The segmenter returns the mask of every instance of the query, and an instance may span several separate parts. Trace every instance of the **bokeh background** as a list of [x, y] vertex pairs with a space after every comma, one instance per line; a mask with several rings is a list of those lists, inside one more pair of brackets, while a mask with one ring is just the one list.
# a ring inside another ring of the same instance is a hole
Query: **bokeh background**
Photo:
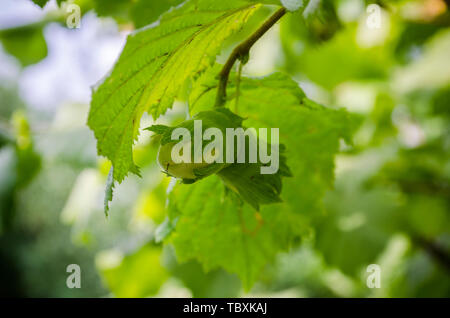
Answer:
[[[252, 49], [250, 62], [244, 68], [244, 74], [260, 76], [279, 70], [292, 75], [310, 98], [331, 107], [343, 107], [360, 117], [361, 122], [352, 146], [343, 144], [336, 161], [336, 182], [324, 197], [324, 213], [316, 218], [301, 241], [287, 253], [282, 253], [264, 270], [258, 283], [249, 291], [244, 291], [238, 277], [220, 270], [205, 273], [197, 262], [179, 264], [171, 247], [155, 243], [158, 227], [165, 219], [166, 190], [170, 182], [155, 165], [156, 147], [144, 133], [133, 154], [142, 169], [143, 178], [132, 176], [116, 188], [108, 219], [103, 212], [103, 195], [110, 163], [96, 155], [96, 142], [86, 123], [92, 87], [106, 75], [119, 55], [129, 32], [154, 22], [158, 16], [181, 0], [87, 0], [73, 1], [81, 7], [81, 28], [70, 29], [66, 24], [67, 2], [51, 0], [0, 0], [0, 296], [44, 297], [208, 297], [255, 296], [282, 297], [450, 297], [450, 2], [441, 0], [405, 1], [368, 1], [358, 0], [310, 1], [304, 12], [287, 15]], [[66, 266], [79, 263], [82, 273], [81, 289], [69, 289], [66, 285]], [[371, 289], [366, 286], [367, 267], [378, 263], [382, 269], [381, 289]], [[369, 28], [367, 7], [375, 2], [381, 10], [380, 28]], [[185, 105], [177, 105], [161, 121], [168, 123], [185, 118]], [[145, 124], [151, 124], [151, 118], [144, 117]]]

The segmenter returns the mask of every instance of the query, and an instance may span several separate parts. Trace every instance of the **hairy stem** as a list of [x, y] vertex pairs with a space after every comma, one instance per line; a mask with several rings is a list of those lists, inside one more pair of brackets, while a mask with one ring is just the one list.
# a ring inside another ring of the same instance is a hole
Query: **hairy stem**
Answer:
[[248, 38], [234, 49], [221, 71], [219, 75], [219, 82], [216, 103], [216, 107], [220, 107], [224, 105], [226, 101], [226, 90], [229, 77], [232, 68], [235, 63], [238, 59], [242, 60], [248, 55], [251, 48], [268, 30], [286, 14], [286, 9], [283, 7], [278, 10], [267, 20]]

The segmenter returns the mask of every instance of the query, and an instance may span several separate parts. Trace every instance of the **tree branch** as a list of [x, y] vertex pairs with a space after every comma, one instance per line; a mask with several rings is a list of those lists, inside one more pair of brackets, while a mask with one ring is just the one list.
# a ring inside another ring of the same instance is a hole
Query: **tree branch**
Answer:
[[234, 49], [221, 71], [219, 75], [219, 82], [216, 103], [216, 107], [220, 107], [224, 105], [226, 101], [226, 90], [229, 77], [232, 67], [239, 58], [241, 60], [248, 56], [249, 52], [251, 48], [268, 30], [286, 14], [287, 10], [283, 7], [278, 10], [267, 20], [248, 38]]
[[441, 246], [434, 242], [421, 236], [417, 235], [412, 235], [412, 239], [417, 245], [421, 247], [435, 260], [443, 266], [443, 268], [450, 272], [450, 256], [446, 250]]

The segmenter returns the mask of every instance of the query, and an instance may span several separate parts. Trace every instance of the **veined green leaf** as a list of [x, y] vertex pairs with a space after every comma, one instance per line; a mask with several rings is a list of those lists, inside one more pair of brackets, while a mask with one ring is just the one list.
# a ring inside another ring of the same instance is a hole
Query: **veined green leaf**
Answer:
[[[291, 204], [294, 211], [303, 211], [311, 215], [321, 208], [320, 199], [326, 190], [332, 186], [334, 178], [334, 155], [339, 149], [339, 140], [343, 138], [350, 143], [351, 136], [358, 124], [357, 119], [341, 109], [331, 109], [318, 104], [307, 98], [297, 83], [287, 76], [279, 73], [262, 78], [243, 78], [241, 82], [239, 102], [237, 106], [238, 114], [246, 119], [246, 126], [256, 128], [279, 128], [280, 142], [286, 146], [287, 165], [292, 168], [293, 178], [286, 178], [282, 195], [282, 199]], [[199, 97], [193, 107], [196, 112], [206, 109], [210, 104], [210, 100], [214, 98], [215, 90], [208, 89], [213, 83], [202, 84], [207, 92]], [[227, 106], [232, 109], [236, 107], [235, 102], [236, 91], [231, 82], [228, 92], [229, 99]], [[298, 184], [305, 186], [299, 188]]]
[[[174, 244], [177, 255], [181, 260], [196, 259], [202, 263], [207, 271], [216, 267], [222, 267], [228, 271], [238, 274], [247, 290], [258, 277], [261, 270], [278, 252], [288, 249], [295, 239], [309, 232], [311, 220], [322, 212], [322, 198], [326, 190], [332, 187], [334, 178], [334, 155], [339, 151], [339, 142], [342, 137], [350, 142], [351, 134], [356, 126], [352, 116], [343, 110], [335, 110], [319, 105], [308, 99], [295, 81], [282, 74], [276, 74], [263, 78], [256, 79], [242, 78], [239, 101], [237, 109], [240, 116], [246, 118], [246, 126], [256, 128], [280, 128], [280, 142], [286, 146], [287, 164], [291, 167], [292, 178], [284, 178], [281, 195], [282, 203], [270, 205], [262, 205], [259, 212], [240, 201], [233, 191], [228, 191], [215, 175], [192, 185], [177, 185], [170, 196], [169, 217], [177, 220], [176, 227], [168, 240]], [[202, 85], [204, 93], [197, 86], [193, 88], [194, 96], [189, 97], [191, 101], [195, 100], [194, 108], [196, 112], [210, 108], [215, 97], [215, 79], [211, 77], [212, 82], [202, 79], [195, 85]], [[229, 98], [227, 106], [234, 109], [236, 92], [231, 82], [228, 91]], [[249, 192], [253, 185], [249, 183]], [[206, 72], [204, 78], [209, 76]]]
[[192, 185], [177, 185], [170, 196], [169, 212], [173, 220], [179, 217], [175, 230], [171, 235], [169, 241], [174, 244], [178, 259], [183, 262], [193, 258], [198, 260], [207, 272], [220, 266], [232, 273], [237, 273], [243, 282], [244, 288], [249, 289], [258, 276], [261, 269], [276, 253], [287, 246], [286, 236], [282, 228], [269, 220], [277, 217], [274, 213], [267, 214], [268, 209], [260, 214], [248, 205], [243, 205], [238, 196], [226, 188], [217, 176], [212, 176]]
[[241, 0], [223, 1], [219, 3], [203, 0], [187, 1], [183, 6], [164, 15], [158, 24], [138, 31], [129, 36], [125, 47], [117, 63], [108, 78], [97, 88], [93, 94], [88, 123], [98, 141], [98, 152], [112, 161], [114, 168], [114, 179], [121, 182], [129, 171], [138, 172], [132, 157], [132, 145], [138, 133], [140, 119], [145, 110], [156, 118], [165, 112], [170, 107], [186, 80], [205, 70], [214, 60], [226, 38], [241, 29], [249, 17], [260, 5]]
[[[229, 188], [239, 194], [241, 198], [252, 206], [255, 210], [259, 210], [261, 204], [281, 203], [280, 195], [282, 186], [282, 177], [287, 176], [292, 176], [290, 170], [286, 163], [285, 150], [284, 146], [280, 145], [275, 145], [279, 150], [280, 154], [279, 159], [279, 169], [276, 174], [266, 175], [262, 175], [260, 171], [264, 164], [260, 162], [248, 163], [250, 149], [248, 146], [243, 153], [247, 160], [247, 164], [235, 163], [226, 162], [225, 154], [232, 150], [236, 160], [238, 155], [238, 151], [236, 143], [231, 150], [226, 146], [227, 142], [226, 139], [227, 129], [234, 128], [241, 128], [244, 132], [243, 122], [244, 118], [236, 115], [227, 108], [220, 107], [213, 110], [198, 113], [191, 119], [185, 121], [174, 127], [169, 127], [161, 125], [155, 125], [146, 129], [154, 132], [160, 140], [163, 153], [170, 149], [173, 142], [172, 137], [172, 133], [175, 129], [184, 128], [190, 132], [191, 136], [194, 135], [195, 121], [200, 120], [202, 123], [202, 130], [203, 132], [209, 128], [215, 128], [220, 130], [223, 135], [222, 145], [225, 145], [222, 154], [221, 163], [215, 163], [192, 168], [189, 164], [184, 165], [184, 169], [193, 168], [193, 175], [197, 178], [193, 179], [183, 180], [184, 183], [192, 183], [216, 173], [218, 174]], [[170, 171], [169, 166], [174, 167], [175, 163], [165, 158], [161, 167], [167, 167], [166, 171], [170, 176]], [[253, 138], [248, 138], [253, 142], [258, 143], [257, 135]], [[203, 147], [209, 144], [210, 140], [203, 140]], [[195, 150], [193, 143], [191, 145], [191, 154], [194, 154]], [[169, 145], [169, 148], [164, 149], [165, 145]], [[269, 144], [267, 148], [272, 148]]]

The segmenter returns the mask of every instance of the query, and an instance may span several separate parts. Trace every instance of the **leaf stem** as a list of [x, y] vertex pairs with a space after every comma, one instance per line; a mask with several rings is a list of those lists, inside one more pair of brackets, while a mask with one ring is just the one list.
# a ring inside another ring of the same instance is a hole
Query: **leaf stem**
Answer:
[[237, 115], [238, 113], [238, 108], [240, 93], [240, 87], [242, 71], [244, 63], [241, 61], [240, 60], [238, 68], [238, 72], [236, 82], [236, 92], [235, 105], [235, 109], [234, 111]]
[[226, 90], [230, 73], [233, 66], [238, 59], [241, 60], [248, 56], [249, 52], [251, 48], [266, 32], [286, 14], [287, 10], [283, 7], [278, 10], [267, 20], [251, 35], [243, 42], [236, 47], [231, 54], [228, 59], [221, 71], [219, 75], [219, 82], [216, 103], [216, 107], [220, 107], [224, 105], [226, 101]]

